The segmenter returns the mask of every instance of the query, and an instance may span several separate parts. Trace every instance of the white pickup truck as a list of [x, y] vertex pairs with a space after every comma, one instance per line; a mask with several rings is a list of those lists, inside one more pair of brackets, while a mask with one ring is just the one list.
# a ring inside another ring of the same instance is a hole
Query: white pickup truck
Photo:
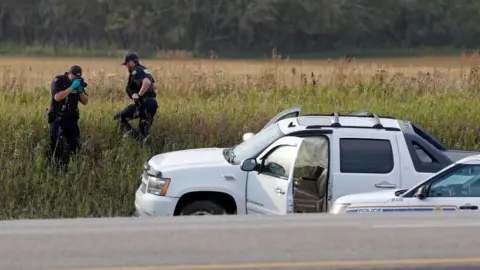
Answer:
[[332, 202], [344, 195], [378, 190], [411, 187], [459, 159], [476, 153], [474, 152], [446, 150], [440, 142], [418, 126], [408, 121], [366, 113], [343, 115], [337, 113], [300, 115], [300, 105], [282, 112], [276, 116], [257, 134], [245, 134], [243, 142], [231, 148], [208, 148], [177, 151], [155, 155], [146, 162], [140, 178], [140, 186], [136, 193], [135, 206], [138, 216], [242, 214], [283, 214], [301, 212], [328, 212]]
[[479, 211], [480, 203], [480, 155], [475, 155], [460, 160], [452, 164], [425, 180], [407, 189], [400, 189], [348, 195], [338, 198], [332, 206], [329, 212], [333, 214], [367, 213], [386, 212], [422, 212], [445, 211]]

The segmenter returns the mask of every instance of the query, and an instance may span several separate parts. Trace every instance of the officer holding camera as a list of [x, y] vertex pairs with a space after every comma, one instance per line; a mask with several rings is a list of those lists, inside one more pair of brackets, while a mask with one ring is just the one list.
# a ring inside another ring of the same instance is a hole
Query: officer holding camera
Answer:
[[[82, 77], [82, 67], [75, 65], [63, 74], [56, 76], [51, 84], [51, 102], [47, 114], [48, 121], [50, 126], [51, 153], [55, 160], [61, 162], [65, 165], [67, 164], [71, 153], [76, 153], [79, 147], [80, 130], [78, 124], [79, 116], [78, 101], [85, 105], [88, 103], [88, 97], [84, 89], [88, 86]], [[66, 139], [68, 149], [67, 156], [61, 156], [64, 150], [63, 137]]]

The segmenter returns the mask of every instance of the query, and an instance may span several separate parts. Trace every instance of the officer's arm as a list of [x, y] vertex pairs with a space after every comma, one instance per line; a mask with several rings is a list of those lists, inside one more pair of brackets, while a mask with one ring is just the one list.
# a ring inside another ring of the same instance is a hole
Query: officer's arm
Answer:
[[53, 98], [54, 98], [56, 102], [58, 102], [62, 100], [68, 96], [72, 91], [72, 87], [71, 89], [70, 87], [64, 90], [62, 90], [62, 81], [57, 78], [55, 78], [55, 79], [52, 89], [53, 87], [52, 91], [54, 95]]
[[84, 105], [86, 105], [88, 102], [88, 96], [85, 92], [81, 92], [79, 95], [80, 102]]
[[80, 90], [82, 90], [79, 94], [79, 100], [83, 105], [87, 105], [88, 103], [88, 95], [85, 91], [84, 88], [88, 85], [82, 77], [81, 78]]
[[54, 84], [54, 88], [53, 90], [55, 94], [54, 95], [54, 100], [58, 102], [64, 99], [65, 99], [66, 96], [74, 90], [71, 88], [70, 87], [65, 90], [62, 91], [62, 84], [61, 80], [56, 79], [55, 83]]
[[142, 86], [140, 90], [138, 95], [140, 96], [144, 96], [143, 95], [148, 89], [151, 84], [151, 81], [147, 78], [145, 77], [142, 81]]
[[149, 79], [147, 78], [146, 74], [142, 68], [137, 68], [135, 74], [134, 76], [133, 74], [133, 81], [138, 85], [139, 85], [141, 84], [141, 88], [138, 94], [140, 96], [142, 96], [148, 89], [151, 83]]

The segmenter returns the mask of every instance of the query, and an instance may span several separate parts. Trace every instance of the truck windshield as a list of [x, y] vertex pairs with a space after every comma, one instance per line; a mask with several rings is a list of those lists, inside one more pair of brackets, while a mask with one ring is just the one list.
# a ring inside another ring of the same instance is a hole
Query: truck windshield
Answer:
[[246, 158], [250, 158], [254, 157], [261, 151], [266, 147], [284, 135], [276, 123], [270, 125], [260, 132], [251, 137], [247, 140], [239, 144], [233, 148], [228, 150], [233, 152], [233, 163], [239, 163]]

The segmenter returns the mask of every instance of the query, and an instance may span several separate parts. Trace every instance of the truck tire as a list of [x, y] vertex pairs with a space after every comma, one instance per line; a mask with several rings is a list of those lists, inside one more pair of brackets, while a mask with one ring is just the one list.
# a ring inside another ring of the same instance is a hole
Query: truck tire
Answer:
[[200, 201], [195, 201], [186, 205], [180, 212], [180, 215], [225, 215], [227, 214], [227, 210], [222, 206], [212, 201], [206, 200], [202, 200]]

